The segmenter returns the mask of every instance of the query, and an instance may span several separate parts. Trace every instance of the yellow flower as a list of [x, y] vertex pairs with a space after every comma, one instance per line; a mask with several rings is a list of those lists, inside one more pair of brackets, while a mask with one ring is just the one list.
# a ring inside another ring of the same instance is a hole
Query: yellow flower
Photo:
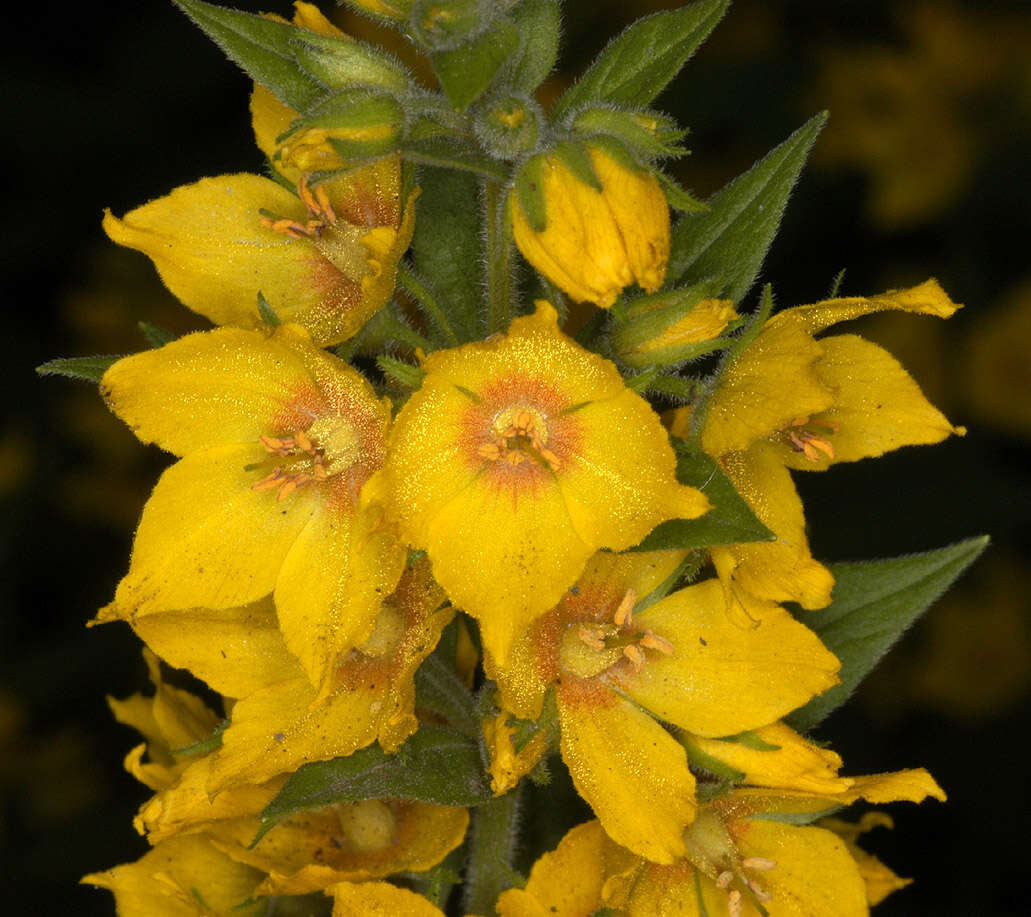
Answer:
[[702, 493], [676, 483], [674, 455], [665, 430], [647, 402], [628, 389], [614, 365], [578, 346], [559, 331], [555, 310], [542, 300], [535, 314], [515, 320], [508, 334], [425, 357], [425, 380], [396, 418], [381, 483], [410, 544], [428, 552], [435, 576], [455, 605], [479, 619], [484, 645], [502, 662], [515, 635], [537, 615], [556, 604], [597, 548], [623, 549], [640, 541], [656, 524], [671, 518], [693, 518], [709, 508]]
[[807, 740], [783, 723], [779, 722], [737, 735], [719, 738], [708, 738], [683, 732], [678, 735], [693, 762], [722, 776], [729, 770], [736, 780], [752, 785], [820, 793], [842, 792], [852, 785], [852, 779], [837, 776], [843, 762], [836, 753]]
[[763, 726], [836, 683], [839, 664], [812, 633], [779, 607], [756, 601], [748, 609], [758, 623], [753, 629], [739, 626], [727, 616], [723, 590], [715, 579], [693, 585], [635, 613], [633, 606], [672, 574], [685, 554], [681, 552], [597, 554], [578, 583], [553, 610], [537, 619], [516, 643], [505, 666], [486, 658], [487, 673], [498, 682], [504, 707], [523, 719], [536, 720], [541, 714], [546, 693], [554, 689], [561, 735], [561, 753], [577, 787], [614, 840], [649, 860], [668, 864], [684, 854], [682, 832], [696, 815], [695, 786], [684, 747], [661, 725], [666, 722], [700, 735], [726, 736]]
[[396, 265], [410, 241], [414, 225], [414, 192], [402, 209], [400, 194], [400, 159], [391, 156], [313, 184], [302, 174], [295, 194], [271, 179], [256, 175], [236, 174], [202, 179], [131, 211], [120, 220], [107, 211], [103, 226], [113, 241], [149, 255], [169, 289], [187, 306], [218, 324], [255, 328], [262, 324], [257, 305], [260, 292], [282, 321], [301, 323], [319, 346], [347, 340], [389, 300], [394, 288]]
[[873, 906], [879, 903], [892, 893], [911, 884], [913, 880], [900, 877], [876, 857], [860, 848], [856, 842], [859, 836], [877, 827], [893, 828], [893, 820], [884, 812], [874, 811], [865, 813], [856, 824], [832, 817], [821, 819], [818, 823], [820, 827], [833, 831], [843, 839], [858, 868], [865, 883], [868, 903]]
[[105, 374], [100, 387], [111, 408], [146, 442], [153, 442], [183, 458], [164, 473], [146, 505], [136, 535], [129, 572], [119, 585], [113, 602], [98, 614], [98, 622], [121, 617], [132, 623], [149, 614], [185, 609], [230, 609], [256, 602], [273, 592], [283, 638], [317, 688], [326, 688], [336, 658], [369, 637], [383, 598], [393, 589], [403, 569], [404, 550], [383, 526], [378, 508], [361, 504], [362, 486], [382, 462], [389, 408], [353, 368], [316, 347], [298, 326], [282, 326], [269, 336], [253, 331], [222, 329], [189, 335], [162, 347], [120, 360]]
[[267, 912], [267, 902], [252, 900], [263, 876], [260, 871], [229, 857], [207, 838], [200, 834], [168, 839], [150, 850], [137, 862], [118, 866], [101, 873], [88, 874], [80, 882], [109, 889], [115, 894], [118, 917], [257, 917]]
[[[701, 435], [702, 448], [716, 459], [757, 515], [778, 537], [772, 542], [711, 549], [713, 561], [722, 579], [752, 594], [775, 602], [794, 601], [806, 608], [820, 608], [829, 603], [833, 580], [828, 570], [813, 559], [807, 542], [803, 509], [788, 470], [824, 470], [834, 463], [873, 457], [906, 445], [937, 443], [953, 433], [963, 434], [929, 403], [911, 377], [887, 351], [855, 335], [814, 337], [833, 324], [887, 309], [948, 318], [957, 308], [934, 279], [930, 280], [914, 288], [888, 292], [879, 296], [839, 298], [784, 310], [769, 320], [752, 343], [725, 370], [713, 395]], [[675, 413], [672, 428], [674, 435], [687, 437], [692, 432], [689, 408]]]
[[866, 876], [867, 864], [856, 863], [849, 846], [834, 832], [820, 826], [789, 824], [791, 816], [806, 817], [862, 797], [919, 799], [928, 794], [941, 797], [941, 791], [925, 771], [914, 771], [858, 779], [866, 792], [820, 796], [740, 790], [719, 797], [700, 808], [697, 817], [683, 833], [684, 854], [673, 863], [661, 864], [639, 858], [612, 842], [598, 821], [574, 827], [553, 851], [537, 860], [525, 889], [510, 889], [501, 895], [496, 906], [500, 917], [581, 917], [604, 908], [615, 917], [647, 917], [674, 913], [691, 917], [731, 913], [743, 917], [828, 917], [865, 917], [868, 913]]
[[156, 791], [162, 790], [174, 783], [190, 763], [190, 759], [175, 755], [177, 750], [187, 748], [208, 738], [219, 724], [220, 718], [197, 696], [165, 683], [161, 674], [160, 663], [153, 653], [145, 648], [143, 654], [155, 692], [150, 698], [139, 693], [123, 701], [108, 697], [108, 703], [117, 722], [136, 728], [146, 740], [131, 750], [124, 760], [125, 769], [143, 784]]
[[357, 883], [343, 882], [326, 889], [326, 893], [332, 895], [334, 902], [332, 917], [445, 917], [444, 913], [421, 895], [385, 882], [369, 882]]
[[523, 167], [538, 172], [536, 192], [544, 199], [544, 225], [535, 229], [532, 216], [526, 212], [516, 190], [510, 194], [509, 204], [515, 243], [528, 262], [576, 301], [590, 301], [607, 309], [625, 287], [635, 282], [650, 293], [656, 291], [664, 281], [670, 246], [670, 217], [665, 195], [655, 176], [646, 170], [631, 168], [597, 146], [586, 149], [602, 190], [596, 190], [575, 174], [556, 154], [542, 154]]

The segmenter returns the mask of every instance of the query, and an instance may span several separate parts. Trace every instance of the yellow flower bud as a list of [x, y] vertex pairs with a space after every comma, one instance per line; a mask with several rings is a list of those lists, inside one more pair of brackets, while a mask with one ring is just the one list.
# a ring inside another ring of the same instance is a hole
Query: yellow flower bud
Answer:
[[517, 246], [528, 262], [576, 301], [590, 301], [609, 308], [623, 288], [635, 282], [650, 293], [658, 289], [664, 280], [670, 245], [670, 217], [664, 192], [653, 174], [627, 166], [596, 146], [586, 150], [601, 190], [591, 186], [558, 155], [550, 152], [526, 164], [538, 171], [539, 181], [531, 183], [531, 193], [538, 193], [543, 201], [543, 226], [529, 212], [521, 190], [512, 192], [510, 203], [514, 237]]

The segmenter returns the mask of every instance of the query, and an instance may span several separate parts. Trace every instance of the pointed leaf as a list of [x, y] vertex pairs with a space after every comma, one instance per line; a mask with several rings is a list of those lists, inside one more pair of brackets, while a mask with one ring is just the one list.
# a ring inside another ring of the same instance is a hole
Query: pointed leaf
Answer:
[[520, 47], [519, 32], [515, 25], [506, 19], [499, 19], [490, 28], [471, 43], [456, 49], [433, 52], [430, 56], [434, 71], [447, 98], [457, 110], [461, 111], [468, 107], [492, 82], [503, 64]]
[[479, 719], [476, 714], [474, 699], [457, 674], [453, 665], [448, 664], [441, 656], [434, 653], [429, 656], [418, 669], [415, 676], [417, 707], [442, 718], [450, 725], [468, 737], [476, 739], [480, 732]]
[[714, 545], [743, 543], [774, 540], [775, 536], [754, 514], [713, 459], [703, 453], [689, 452], [681, 448], [678, 452], [677, 480], [702, 491], [714, 506], [705, 515], [693, 520], [674, 519], [660, 524], [632, 551], [647, 551], [680, 548], [693, 548]]
[[753, 284], [779, 225], [788, 198], [812, 145], [827, 119], [825, 112], [814, 117], [745, 173], [728, 184], [709, 201], [709, 209], [701, 214], [684, 216], [673, 229], [667, 283], [680, 285], [711, 277], [721, 277], [722, 285], [718, 294], [739, 302]]
[[825, 645], [841, 660], [841, 683], [811, 701], [785, 719], [798, 731], [808, 731], [844, 703], [858, 684], [903, 633], [954, 581], [984, 550], [989, 541], [988, 536], [980, 536], [931, 552], [876, 561], [830, 564], [835, 580], [832, 605], [817, 611], [799, 611], [796, 617], [820, 636]]
[[256, 81], [293, 109], [304, 110], [326, 93], [326, 87], [306, 73], [295, 59], [291, 43], [299, 35], [297, 27], [249, 13], [223, 8], [195, 0], [173, 0], [221, 49], [224, 53]]
[[531, 95], [553, 69], [557, 57], [560, 28], [560, 16], [558, 0], [524, 0], [510, 13], [521, 39], [521, 45], [509, 62], [512, 69], [511, 82], [513, 88]]
[[40, 375], [59, 375], [84, 381], [99, 383], [103, 375], [111, 365], [123, 358], [121, 355], [99, 355], [86, 357], [54, 359], [36, 367], [36, 372]]
[[[483, 206], [480, 199], [480, 181], [472, 174], [449, 169], [427, 167], [420, 170], [421, 193], [418, 204], [418, 215], [411, 245], [411, 254], [416, 270], [439, 294], [455, 324], [460, 326], [462, 339], [469, 340], [480, 336], [479, 320], [484, 310], [482, 282], [476, 271], [470, 270], [470, 265], [483, 264], [485, 257], [482, 234]], [[447, 227], [446, 244], [442, 244], [440, 227]]]
[[604, 101], [622, 105], [647, 106], [675, 76], [723, 16], [730, 0], [697, 0], [682, 9], [658, 13], [638, 20], [608, 45], [578, 82], [565, 92], [556, 103], [553, 116], [557, 120], [573, 109], [590, 102]]
[[483, 770], [479, 749], [475, 741], [451, 729], [433, 725], [423, 725], [395, 754], [387, 755], [377, 743], [347, 756], [303, 766], [290, 779], [278, 795], [262, 812], [260, 837], [280, 821], [294, 812], [344, 802], [356, 802], [370, 799], [401, 798], [454, 806], [469, 806], [482, 804], [492, 798], [489, 781]]

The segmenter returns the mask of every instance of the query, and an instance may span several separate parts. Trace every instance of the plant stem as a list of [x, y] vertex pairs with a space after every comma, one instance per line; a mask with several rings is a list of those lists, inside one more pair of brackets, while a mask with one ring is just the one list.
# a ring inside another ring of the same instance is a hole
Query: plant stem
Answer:
[[506, 200], [501, 182], [489, 180], [485, 182], [487, 262], [488, 335], [506, 330], [512, 318], [512, 241], [505, 212]]
[[508, 793], [474, 809], [472, 813], [468, 858], [464, 887], [464, 914], [495, 915], [495, 904], [501, 892], [520, 883], [521, 879], [515, 872], [512, 865], [517, 839], [521, 786]]

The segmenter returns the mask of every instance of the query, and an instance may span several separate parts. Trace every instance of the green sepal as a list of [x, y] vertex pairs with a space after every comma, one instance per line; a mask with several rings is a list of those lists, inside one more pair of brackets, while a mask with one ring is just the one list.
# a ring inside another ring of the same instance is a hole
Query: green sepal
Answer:
[[203, 739], [190, 745], [170, 750], [172, 755], [180, 755], [189, 757], [206, 755], [221, 748], [223, 743], [223, 734], [230, 724], [230, 720], [228, 718], [221, 721], [210, 734]]
[[305, 110], [326, 94], [327, 87], [304, 71], [296, 60], [294, 43], [300, 30], [294, 26], [257, 15], [220, 7], [197, 0], [173, 0], [222, 50], [232, 60], [257, 82], [266, 88], [287, 105], [298, 110]]
[[423, 724], [395, 754], [386, 754], [377, 743], [359, 750], [351, 755], [305, 765], [292, 775], [278, 795], [265, 808], [259, 816], [261, 825], [252, 845], [278, 823], [295, 812], [346, 802], [356, 802], [373, 799], [408, 799], [450, 806], [471, 806], [483, 804], [492, 798], [489, 779], [484, 771], [478, 745], [474, 740], [454, 730], [439, 725]]
[[699, 768], [720, 779], [732, 783], [743, 783], [747, 775], [729, 766], [719, 759], [708, 754], [696, 748], [687, 747], [689, 765], [693, 768]]
[[571, 130], [584, 136], [601, 135], [614, 137], [640, 157], [649, 159], [682, 155], [687, 150], [678, 143], [688, 132], [677, 127], [673, 119], [657, 113], [624, 111], [605, 106], [588, 107], [579, 112], [572, 121]]
[[508, 80], [512, 88], [531, 95], [551, 72], [557, 59], [560, 28], [560, 13], [558, 0], [524, 0], [509, 14], [520, 37], [520, 45], [508, 62]]
[[485, 31], [469, 43], [459, 48], [431, 52], [430, 59], [442, 90], [456, 110], [463, 111], [484, 92], [493, 81], [509, 57], [520, 47], [519, 29], [510, 21], [500, 17]]
[[475, 701], [458, 676], [453, 666], [434, 652], [421, 664], [415, 675], [416, 695], [416, 706], [420, 711], [429, 712], [444, 719], [449, 725], [474, 741], [479, 740], [480, 726], [476, 713]]
[[700, 214], [684, 216], [673, 228], [667, 283], [690, 284], [706, 277], [719, 276], [722, 282], [718, 294], [739, 302], [752, 286], [779, 225], [789, 195], [799, 175], [811, 147], [827, 119], [827, 112], [815, 116], [745, 173], [729, 183], [708, 202], [708, 210]]
[[[574, 141], [565, 141], [558, 144], [550, 150], [548, 155], [559, 161], [580, 181], [599, 192], [603, 191], [602, 183], [595, 170], [588, 149], [584, 144]], [[629, 167], [633, 160], [617, 142], [609, 138], [599, 139], [592, 144], [601, 147]]]
[[990, 538], [982, 535], [930, 552], [876, 561], [830, 564], [829, 568], [835, 578], [832, 605], [819, 611], [796, 611], [796, 617], [819, 636], [827, 648], [842, 661], [839, 683], [784, 719], [800, 733], [810, 730], [845, 702], [856, 687], [904, 632], [986, 548]]
[[401, 360], [384, 355], [376, 357], [376, 364], [382, 372], [403, 386], [414, 391], [420, 387], [425, 376], [425, 372], [421, 368]]
[[786, 812], [760, 812], [747, 816], [748, 820], [755, 820], [775, 822], [796, 826], [805, 826], [832, 815], [841, 810], [844, 806], [837, 804], [830, 804], [827, 808], [814, 812], [800, 812], [796, 813]]
[[544, 112], [534, 99], [523, 94], [505, 93], [500, 95], [492, 95], [481, 104], [473, 120], [473, 127], [480, 144], [495, 158], [512, 160], [536, 148], [540, 134], [540, 129], [545, 120]]
[[410, 76], [402, 65], [376, 48], [354, 38], [343, 39], [295, 28], [291, 47], [295, 58], [304, 70], [319, 82], [334, 91], [350, 88], [373, 87], [397, 93], [405, 91], [410, 86]]
[[123, 355], [97, 355], [93, 356], [70, 358], [61, 358], [48, 361], [35, 368], [36, 373], [43, 376], [50, 375], [58, 375], [79, 380], [99, 383], [105, 373], [114, 363], [123, 358]]
[[670, 207], [682, 213], [696, 213], [708, 210], [709, 206], [704, 202], [700, 201], [689, 192], [683, 188], [669, 176], [662, 172], [656, 172], [655, 174], [666, 195]]
[[[469, 265], [483, 264], [485, 257], [482, 235], [482, 204], [480, 198], [480, 183], [474, 174], [439, 168], [422, 168], [420, 182], [419, 217], [416, 221], [410, 252], [416, 271], [447, 303], [449, 316], [455, 324], [459, 340], [467, 341], [482, 337], [480, 323], [484, 310], [482, 282]], [[442, 244], [440, 227], [447, 227], [446, 244]]]
[[741, 745], [751, 750], [764, 752], [768, 752], [780, 750], [781, 746], [767, 742], [760, 737], [757, 732], [753, 730], [743, 732], [738, 734], [721, 738], [720, 741], [731, 742]]
[[724, 15], [730, 0], [697, 0], [682, 9], [657, 13], [640, 19], [609, 43], [582, 77], [559, 98], [553, 110], [553, 117], [557, 120], [575, 108], [598, 101], [635, 106], [647, 106], [675, 76]]
[[713, 508], [697, 519], [674, 519], [661, 523], [638, 545], [630, 550], [641, 551], [692, 548], [715, 545], [747, 543], [774, 540], [776, 536], [755, 515], [714, 460], [703, 453], [688, 451], [683, 445], [683, 441], [674, 441], [677, 448], [677, 481], [696, 488], [706, 495]]
[[517, 203], [534, 232], [542, 233], [547, 227], [546, 208], [543, 192], [543, 173], [548, 161], [542, 153], [529, 159], [520, 167], [515, 176], [514, 185]]
[[[506, 181], [509, 173], [506, 167], [467, 142], [451, 137], [435, 137], [423, 139], [409, 139], [402, 144], [401, 151], [405, 159], [416, 163], [472, 173], [481, 177], [499, 181]], [[420, 200], [420, 212], [424, 205]]]
[[379, 157], [392, 152], [400, 146], [404, 123], [404, 112], [399, 102], [391, 94], [365, 89], [355, 89], [335, 94], [325, 99], [291, 124], [289, 129], [277, 138], [277, 143], [281, 143], [297, 133], [312, 128], [319, 128], [335, 131], [327, 139], [341, 157], [350, 161]]
[[270, 328], [274, 328], [281, 325], [281, 321], [272, 306], [268, 302], [260, 290], [257, 295], [257, 308], [259, 316], [264, 324]]
[[147, 321], [138, 321], [137, 326], [148, 343], [154, 348], [159, 348], [172, 341], [177, 339], [177, 335]]

